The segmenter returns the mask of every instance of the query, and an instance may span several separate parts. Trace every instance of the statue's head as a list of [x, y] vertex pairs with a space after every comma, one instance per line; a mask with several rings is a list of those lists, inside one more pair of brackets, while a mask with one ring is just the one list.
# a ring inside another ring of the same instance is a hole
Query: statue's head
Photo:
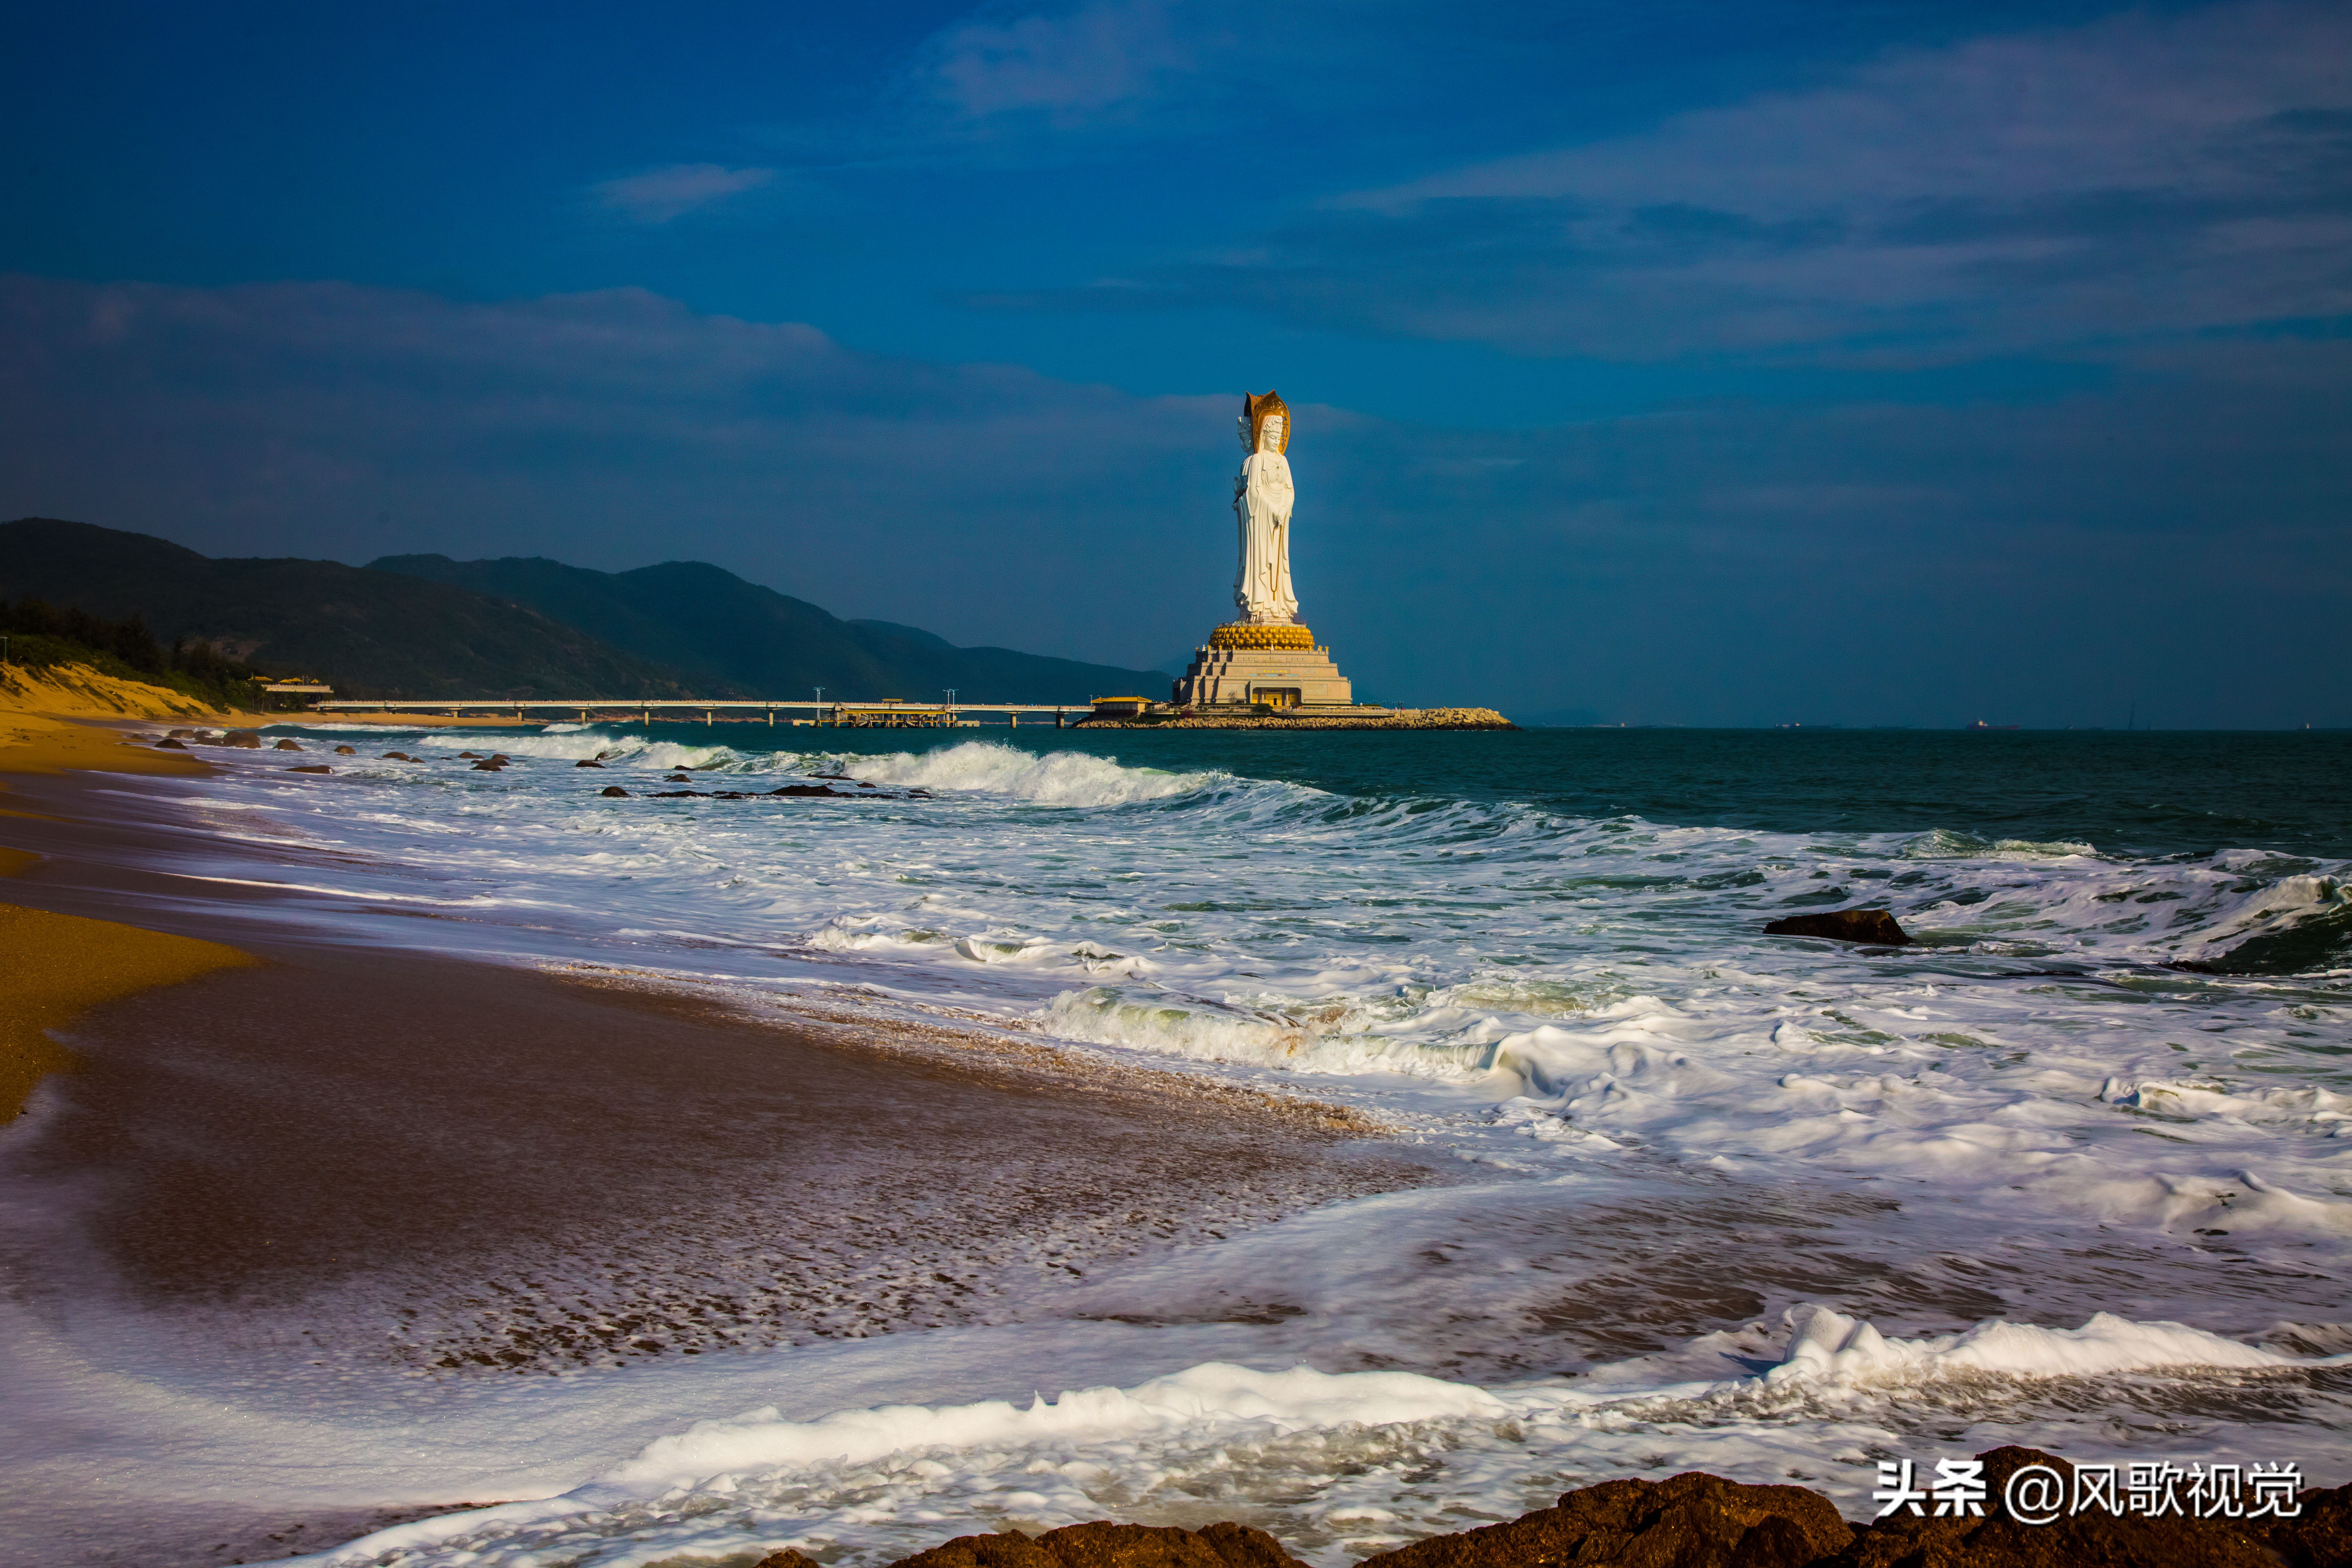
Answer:
[[1264, 395], [1244, 395], [1244, 407], [1240, 422], [1243, 444], [1248, 452], [1286, 453], [1291, 430], [1287, 408], [1277, 393], [1270, 391]]

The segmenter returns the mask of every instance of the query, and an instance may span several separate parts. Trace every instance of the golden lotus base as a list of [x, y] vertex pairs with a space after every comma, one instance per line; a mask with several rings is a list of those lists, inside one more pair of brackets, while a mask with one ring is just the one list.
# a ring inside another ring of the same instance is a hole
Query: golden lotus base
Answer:
[[1230, 623], [1218, 626], [1213, 631], [1208, 646], [1215, 649], [1261, 650], [1313, 650], [1315, 647], [1312, 631], [1304, 626], [1289, 624]]

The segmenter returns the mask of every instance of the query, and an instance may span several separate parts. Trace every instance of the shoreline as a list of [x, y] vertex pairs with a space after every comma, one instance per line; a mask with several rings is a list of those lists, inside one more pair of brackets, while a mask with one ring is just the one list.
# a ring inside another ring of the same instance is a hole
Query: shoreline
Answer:
[[[0, 946], [12, 960], [0, 975], [0, 1126], [19, 1117], [43, 1078], [75, 1066], [74, 1055], [50, 1037], [97, 1006], [148, 990], [175, 985], [219, 969], [257, 963], [251, 955], [223, 944], [107, 920], [61, 914], [0, 900]], [[90, 772], [192, 776], [211, 771], [197, 758], [132, 746], [113, 725], [125, 720], [184, 718], [212, 711], [162, 688], [140, 688], [70, 666], [38, 675], [17, 666], [0, 671], [0, 795], [10, 795], [8, 777]], [[0, 848], [0, 877], [15, 877], [40, 862], [35, 850]], [[33, 709], [36, 700], [89, 710], [86, 717]], [[0, 808], [11, 816], [28, 815], [12, 805]]]
[[[336, 1544], [394, 1518], [533, 1493], [491, 1449], [436, 1442], [436, 1389], [478, 1411], [489, 1381], [562, 1373], [647, 1389], [643, 1431], [583, 1431], [589, 1469], [534, 1484], [562, 1490], [653, 1437], [748, 1400], [726, 1390], [767, 1364], [751, 1352], [978, 1328], [1045, 1305], [1100, 1270], [1360, 1194], [1425, 1184], [1433, 1175], [1365, 1118], [1182, 1077], [1110, 1073], [1048, 1043], [858, 1016], [754, 1013], [734, 999], [618, 971], [574, 973], [353, 944], [264, 914], [276, 893], [163, 869], [198, 827], [160, 790], [147, 811], [113, 779], [79, 770], [15, 779], [23, 810], [0, 818], [0, 842], [25, 862], [12, 895], [36, 921], [238, 955], [182, 984], [95, 1003], [71, 1026], [81, 1069], [55, 1080], [0, 1148], [0, 1205], [33, 1217], [9, 1257], [17, 1352], [51, 1343], [11, 1376], [19, 1410], [49, 1409], [59, 1439], [0, 1468], [0, 1530], [49, 1563], [251, 1561]], [[250, 1435], [291, 1418], [415, 1428], [390, 1469], [346, 1458], [325, 1468]], [[159, 1433], [112, 1392], [123, 1348], [175, 1415]], [[910, 1391], [922, 1397], [996, 1394], [1001, 1367], [946, 1363]], [[67, 1348], [79, 1321], [113, 1325], [89, 1347]], [[87, 1388], [55, 1368], [86, 1364], [107, 1381]], [[247, 1394], [184, 1396], [224, 1375]], [[205, 772], [168, 751], [157, 773]], [[226, 1493], [208, 1476], [224, 1466], [247, 1479]], [[89, 742], [148, 759], [103, 732]]]

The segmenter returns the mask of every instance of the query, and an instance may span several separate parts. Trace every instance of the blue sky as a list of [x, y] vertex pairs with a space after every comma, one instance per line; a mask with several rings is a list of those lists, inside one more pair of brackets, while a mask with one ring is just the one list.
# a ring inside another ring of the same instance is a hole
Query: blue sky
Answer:
[[1371, 695], [1655, 722], [1952, 722], [2246, 724], [2352, 723], [2352, 13], [2324, 5], [1167, 5], [1104, 0], [1077, 5], [306, 7], [86, 5], [16, 17], [0, 73], [0, 515], [52, 514], [159, 533], [216, 554], [539, 553], [606, 569], [700, 557], [834, 608], [1048, 653], [1148, 665], [1195, 643], [1228, 607], [1233, 405], [1273, 384], [1299, 410], [1297, 572], [1303, 614]]

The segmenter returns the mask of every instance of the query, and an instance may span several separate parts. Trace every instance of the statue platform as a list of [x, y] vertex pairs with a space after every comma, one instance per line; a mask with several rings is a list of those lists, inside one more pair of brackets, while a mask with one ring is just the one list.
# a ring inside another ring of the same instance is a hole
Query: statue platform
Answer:
[[1219, 626], [1173, 687], [1172, 700], [1177, 705], [1201, 708], [1263, 704], [1279, 708], [1346, 709], [1353, 707], [1351, 682], [1339, 671], [1327, 648], [1315, 644], [1311, 631], [1301, 625], [1245, 623]]

